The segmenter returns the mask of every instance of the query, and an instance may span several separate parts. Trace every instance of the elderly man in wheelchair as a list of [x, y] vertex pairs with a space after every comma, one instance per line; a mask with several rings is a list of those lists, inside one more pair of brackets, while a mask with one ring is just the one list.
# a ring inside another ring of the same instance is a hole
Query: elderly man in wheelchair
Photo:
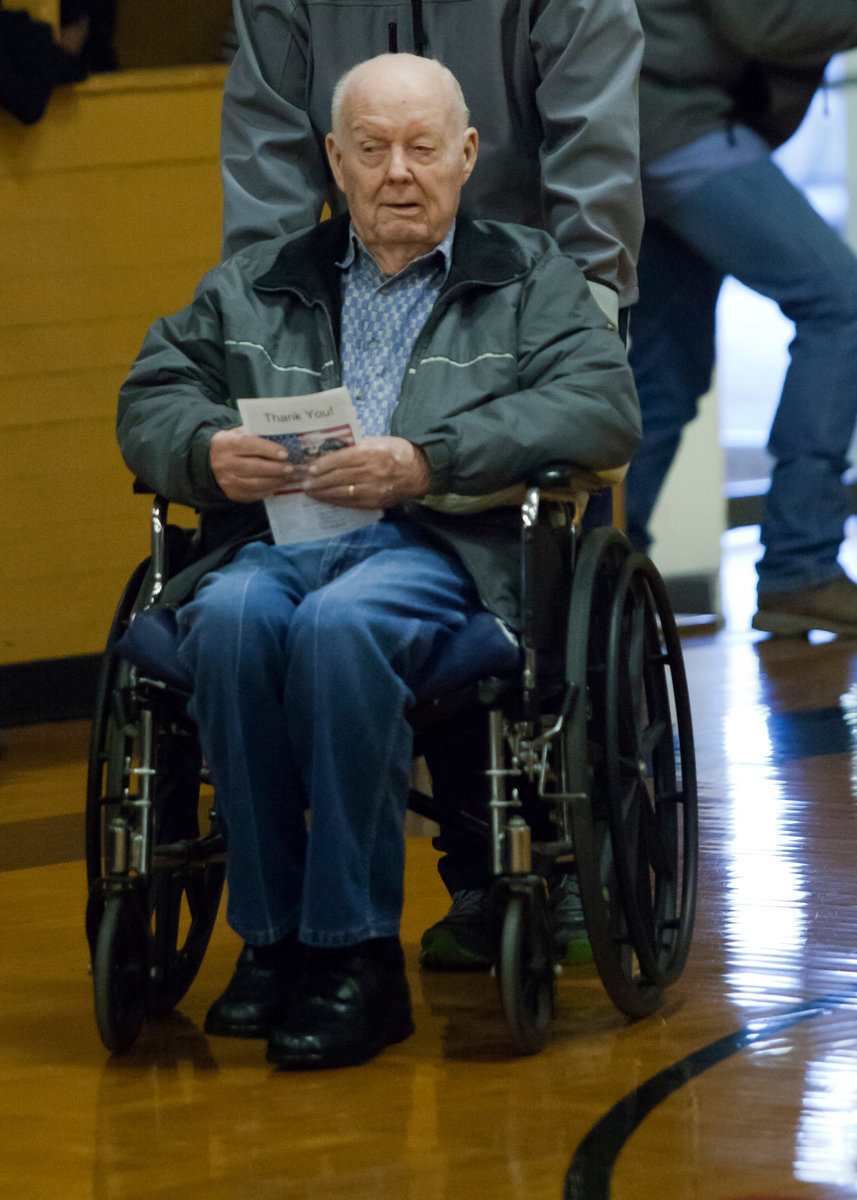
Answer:
[[[640, 432], [638, 405], [622, 342], [610, 329], [574, 263], [541, 231], [456, 217], [460, 193], [476, 163], [478, 140], [456, 80], [440, 64], [403, 54], [382, 56], [350, 70], [337, 87], [326, 151], [350, 213], [291, 240], [260, 243], [208, 272], [189, 307], [153, 324], [120, 395], [118, 437], [125, 461], [141, 482], [161, 496], [199, 509], [203, 547], [224, 546], [223, 562], [203, 576], [177, 612], [178, 663], [193, 685], [188, 705], [215, 788], [218, 814], [227, 839], [228, 921], [244, 942], [233, 977], [207, 1014], [207, 1033], [267, 1039], [267, 1060], [286, 1069], [333, 1067], [364, 1062], [413, 1031], [400, 934], [413, 709], [427, 703], [426, 682], [461, 631], [481, 619], [491, 631], [472, 676], [494, 672], [499, 645], [512, 645], [522, 620], [520, 551], [522, 486], [554, 463], [574, 463], [590, 476], [628, 461]], [[353, 397], [364, 438], [295, 468], [280, 443], [247, 432], [236, 408], [241, 397], [299, 396], [345, 384]], [[271, 544], [261, 501], [291, 485], [319, 504], [376, 515], [354, 530], [322, 540]], [[608, 892], [601, 880], [591, 891], [596, 906]], [[565, 700], [566, 717], [582, 691], [576, 687]]]

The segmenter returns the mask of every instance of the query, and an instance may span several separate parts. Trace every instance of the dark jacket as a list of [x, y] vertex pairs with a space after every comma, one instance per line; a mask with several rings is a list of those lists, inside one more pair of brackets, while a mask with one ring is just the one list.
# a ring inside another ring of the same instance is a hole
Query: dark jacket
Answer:
[[857, 0], [636, 0], [646, 39], [640, 90], [641, 155], [644, 165], [705, 135], [741, 122], [759, 133], [773, 149], [788, 139], [800, 124], [833, 54], [857, 46]]
[[[408, 513], [458, 553], [473, 574], [487, 607], [514, 621], [517, 611], [519, 512], [503, 503], [530, 473], [552, 461], [567, 460], [593, 470], [615, 467], [630, 459], [640, 434], [639, 405], [621, 340], [611, 332], [582, 275], [547, 234], [514, 225], [460, 219], [457, 224], [449, 277], [411, 353], [390, 432], [422, 447], [431, 471], [431, 496], [408, 506]], [[237, 398], [303, 394], [341, 385], [339, 322], [341, 302], [340, 275], [334, 264], [345, 254], [348, 218], [328, 221], [298, 239], [260, 242], [210, 271], [187, 309], [153, 324], [119, 397], [118, 439], [127, 464], [140, 479], [165, 497], [201, 508], [205, 519], [226, 529], [247, 521], [249, 506], [230, 502], [215, 481], [208, 458], [213, 432], [238, 425]]]

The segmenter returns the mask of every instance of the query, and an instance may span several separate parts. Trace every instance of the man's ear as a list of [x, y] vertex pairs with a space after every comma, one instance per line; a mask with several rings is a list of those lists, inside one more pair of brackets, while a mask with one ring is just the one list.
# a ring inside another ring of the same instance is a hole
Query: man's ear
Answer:
[[332, 132], [327, 134], [325, 141], [325, 145], [328, 159], [334, 178], [338, 187], [344, 192], [344, 187], [342, 171], [342, 153], [336, 141], [334, 134]]
[[464, 133], [463, 151], [464, 157], [463, 182], [466, 182], [473, 170], [478, 156], [478, 131], [473, 127], [468, 127]]

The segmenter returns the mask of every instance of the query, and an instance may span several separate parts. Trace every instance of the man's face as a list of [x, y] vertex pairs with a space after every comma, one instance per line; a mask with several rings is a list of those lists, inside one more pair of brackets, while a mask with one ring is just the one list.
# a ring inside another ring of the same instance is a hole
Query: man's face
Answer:
[[391, 275], [439, 244], [450, 228], [458, 208], [461, 188], [473, 169], [477, 148], [476, 130], [464, 127], [448, 85], [440, 87], [436, 72], [420, 70], [411, 72], [396, 64], [376, 65], [350, 85], [343, 101], [338, 129], [327, 137], [327, 149], [336, 182], [345, 193], [355, 229], [384, 272]]

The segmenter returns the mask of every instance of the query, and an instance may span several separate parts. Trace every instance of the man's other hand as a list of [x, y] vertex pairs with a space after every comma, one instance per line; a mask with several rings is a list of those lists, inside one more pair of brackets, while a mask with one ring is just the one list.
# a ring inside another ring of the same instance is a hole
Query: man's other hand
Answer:
[[218, 484], [230, 499], [241, 502], [257, 501], [272, 495], [295, 480], [296, 470], [289, 462], [287, 453], [281, 446], [269, 439], [249, 433], [242, 427], [219, 431], [212, 437], [210, 447], [210, 463]]

